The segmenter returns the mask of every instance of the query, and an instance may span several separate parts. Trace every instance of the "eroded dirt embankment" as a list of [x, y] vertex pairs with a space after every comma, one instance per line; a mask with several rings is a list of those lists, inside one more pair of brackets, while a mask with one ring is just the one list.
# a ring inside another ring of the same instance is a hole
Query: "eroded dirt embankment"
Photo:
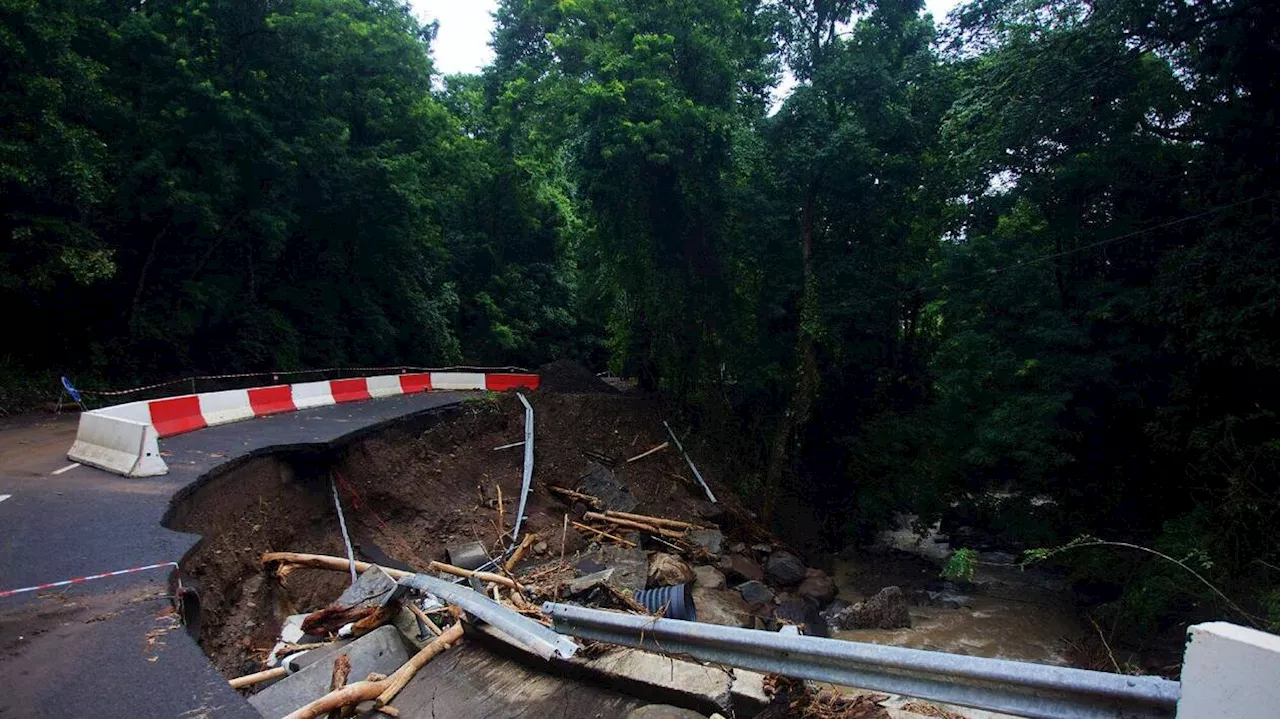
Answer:
[[[423, 568], [432, 560], [445, 560], [445, 546], [474, 539], [494, 548], [499, 534], [498, 488], [502, 497], [502, 517], [508, 529], [518, 509], [523, 453], [520, 447], [495, 451], [494, 447], [523, 440], [524, 410], [514, 393], [480, 399], [331, 449], [285, 453], [253, 459], [208, 481], [176, 504], [169, 523], [174, 529], [201, 534], [205, 538], [183, 563], [184, 571], [201, 585], [201, 645], [222, 672], [230, 677], [255, 670], [286, 615], [321, 608], [338, 595], [346, 582], [345, 574], [298, 568], [282, 579], [264, 573], [259, 558], [267, 551], [294, 551], [344, 555], [329, 483], [331, 474], [337, 482], [358, 558], [391, 566]], [[670, 448], [629, 465], [625, 460], [667, 440], [658, 403], [650, 398], [631, 394], [556, 394], [543, 391], [528, 395], [535, 409], [535, 475], [522, 532], [535, 532], [546, 541], [545, 555], [571, 554], [586, 545], [583, 535], [571, 527], [564, 533], [564, 514], [574, 511], [546, 487], [571, 486], [588, 470], [592, 454], [616, 459], [615, 470], [637, 500], [637, 511], [694, 520], [701, 495], [684, 461]], [[710, 460], [702, 469], [711, 477], [721, 476]]]

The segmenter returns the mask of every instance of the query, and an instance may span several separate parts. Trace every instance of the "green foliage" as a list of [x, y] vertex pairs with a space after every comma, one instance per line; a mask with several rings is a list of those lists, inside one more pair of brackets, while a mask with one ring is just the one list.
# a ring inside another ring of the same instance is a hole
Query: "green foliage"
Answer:
[[940, 576], [950, 580], [957, 580], [972, 581], [976, 570], [977, 562], [977, 554], [973, 549], [963, 548], [954, 551], [943, 566]]

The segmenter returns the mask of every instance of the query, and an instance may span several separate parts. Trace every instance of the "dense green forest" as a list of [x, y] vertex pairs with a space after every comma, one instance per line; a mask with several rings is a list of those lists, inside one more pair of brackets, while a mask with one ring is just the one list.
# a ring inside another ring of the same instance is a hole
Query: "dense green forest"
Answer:
[[[91, 384], [121, 384], [191, 373], [390, 364], [536, 364], [567, 356], [626, 374], [684, 404], [695, 421], [741, 439], [751, 471], [738, 479], [767, 515], [784, 494], [820, 506], [831, 546], [865, 538], [897, 511], [965, 517], [1011, 544], [1047, 547], [1083, 534], [1142, 543], [1184, 562], [1236, 599], [1232, 610], [1177, 566], [1137, 551], [1075, 551], [1076, 569], [1126, 592], [1105, 607], [1137, 633], [1202, 615], [1264, 625], [1280, 622], [1280, 243], [1277, 238], [1279, 12], [1262, 0], [973, 0], [946, 19], [927, 16], [917, 0], [503, 0], [496, 19], [494, 63], [478, 76], [439, 77], [430, 59], [433, 31], [392, 0], [0, 0], [0, 295], [11, 327], [0, 361], [4, 403], [14, 405], [64, 372]], [[799, 83], [778, 108], [768, 98], [786, 71]]]

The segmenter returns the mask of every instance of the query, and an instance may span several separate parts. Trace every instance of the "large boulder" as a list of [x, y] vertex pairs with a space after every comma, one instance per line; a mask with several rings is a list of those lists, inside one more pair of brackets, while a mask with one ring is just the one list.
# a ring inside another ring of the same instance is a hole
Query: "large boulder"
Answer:
[[598, 463], [592, 462], [589, 466], [588, 470], [581, 478], [579, 482], [579, 491], [600, 499], [604, 509], [625, 512], [631, 512], [637, 507], [637, 501], [630, 491], [626, 484], [617, 478], [613, 471]]
[[788, 552], [780, 550], [772, 553], [768, 558], [765, 565], [765, 572], [771, 581], [782, 586], [794, 586], [801, 583], [806, 577], [807, 568], [797, 556]]
[[726, 587], [726, 579], [723, 573], [711, 566], [700, 566], [694, 568], [695, 582], [695, 586], [710, 589], [719, 589]]
[[816, 606], [807, 601], [799, 599], [793, 599], [781, 603], [774, 610], [774, 617], [779, 625], [791, 625], [798, 626], [804, 635], [817, 636], [824, 636], [829, 632], [825, 620]]
[[752, 604], [763, 603], [769, 603], [774, 600], [775, 594], [768, 586], [759, 581], [748, 581], [739, 585], [735, 588], [742, 596], [745, 601]]
[[728, 580], [732, 582], [751, 581], [760, 581], [764, 579], [764, 571], [757, 562], [743, 555], [734, 554], [722, 558], [719, 568], [724, 572]]
[[723, 553], [724, 549], [724, 537], [723, 533], [715, 529], [703, 529], [689, 532], [687, 538], [695, 544], [703, 548], [709, 553], [713, 555], [719, 555]]
[[677, 557], [664, 553], [654, 553], [649, 560], [648, 571], [648, 586], [654, 587], [679, 585], [694, 581], [695, 577], [693, 570]]
[[749, 606], [736, 591], [725, 589], [709, 589], [694, 586], [693, 595], [699, 621], [724, 626], [749, 628], [754, 626], [754, 619]]
[[826, 606], [836, 598], [839, 591], [833, 579], [824, 572], [816, 569], [809, 569], [805, 578], [794, 592], [799, 596], [811, 600], [821, 608]]
[[900, 588], [895, 585], [885, 588], [867, 600], [845, 608], [830, 617], [833, 628], [845, 630], [850, 629], [886, 629], [907, 628], [911, 627], [911, 621], [907, 598]]

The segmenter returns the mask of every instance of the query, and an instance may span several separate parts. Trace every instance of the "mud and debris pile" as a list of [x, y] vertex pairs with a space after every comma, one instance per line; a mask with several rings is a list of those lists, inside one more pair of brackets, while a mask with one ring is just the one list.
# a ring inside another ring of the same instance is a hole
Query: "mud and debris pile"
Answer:
[[[520, 501], [525, 411], [514, 393], [484, 396], [326, 452], [286, 453], [253, 460], [206, 483], [175, 509], [173, 527], [202, 533], [205, 539], [184, 563], [184, 571], [202, 588], [201, 645], [226, 676], [234, 677], [286, 666], [288, 652], [307, 642], [345, 647], [343, 632], [365, 642], [383, 628], [394, 625], [410, 645], [431, 639], [422, 617], [437, 618], [436, 631], [461, 622], [443, 603], [384, 605], [352, 594], [347, 575], [307, 563], [275, 562], [264, 572], [264, 553], [297, 552], [344, 557], [331, 488], [338, 490], [357, 559], [377, 565], [362, 576], [362, 584], [398, 571], [437, 571], [462, 546], [475, 545], [493, 561], [490, 590], [515, 612], [537, 617], [540, 601], [551, 600], [773, 631], [792, 624], [808, 634], [827, 635], [829, 625], [898, 626], [905, 615], [893, 595], [853, 607], [836, 601], [835, 581], [768, 533], [733, 494], [714, 452], [697, 446], [689, 450], [720, 501], [712, 503], [667, 435], [662, 405], [652, 396], [619, 392], [578, 365], [555, 363], [541, 369], [543, 387], [527, 396], [535, 412], [535, 471], [518, 542], [510, 537]], [[361, 665], [351, 681], [365, 680], [360, 672], [387, 673]]]

